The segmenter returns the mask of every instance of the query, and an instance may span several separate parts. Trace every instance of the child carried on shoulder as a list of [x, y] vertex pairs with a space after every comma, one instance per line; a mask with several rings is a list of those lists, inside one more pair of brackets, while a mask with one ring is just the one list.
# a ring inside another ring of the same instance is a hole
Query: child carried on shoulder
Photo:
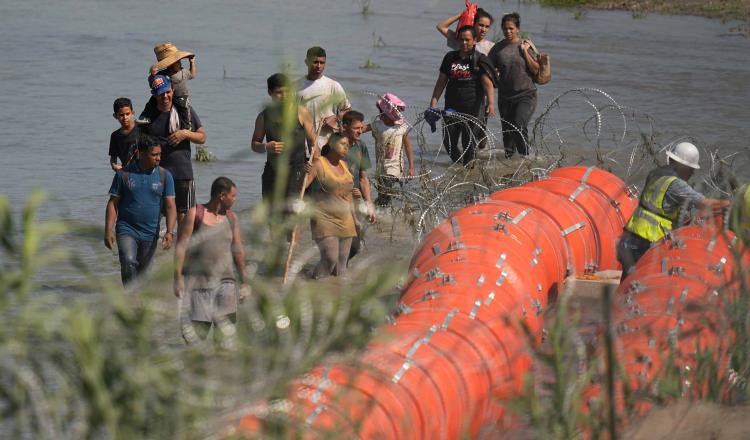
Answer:
[[[190, 105], [191, 105], [187, 81], [196, 78], [196, 68], [195, 55], [190, 52], [178, 50], [174, 44], [167, 42], [153, 47], [158, 62], [151, 66], [148, 80], [150, 85], [154, 76], [161, 75], [168, 76], [171, 82], [173, 94], [173, 104], [179, 116], [180, 124], [180, 129], [191, 130]], [[148, 125], [159, 113], [156, 101], [156, 97], [152, 96], [136, 122], [140, 125]], [[182, 58], [188, 58], [190, 69], [182, 67]]]

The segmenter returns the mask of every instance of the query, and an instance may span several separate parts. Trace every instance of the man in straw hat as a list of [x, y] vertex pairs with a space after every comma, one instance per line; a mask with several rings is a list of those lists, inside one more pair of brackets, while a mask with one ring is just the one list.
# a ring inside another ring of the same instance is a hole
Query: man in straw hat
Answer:
[[[166, 42], [153, 47], [158, 62], [150, 67], [150, 78], [158, 74], [168, 76], [172, 84], [173, 94], [173, 101], [180, 117], [180, 128], [191, 130], [189, 108], [191, 104], [187, 85], [187, 81], [196, 78], [196, 68], [195, 55], [190, 52], [178, 50], [175, 45], [170, 42]], [[156, 106], [156, 100], [152, 97], [148, 102], [137, 122], [141, 124], [148, 124], [153, 117], [158, 113]], [[181, 62], [182, 58], [189, 58], [190, 69], [184, 69]]]

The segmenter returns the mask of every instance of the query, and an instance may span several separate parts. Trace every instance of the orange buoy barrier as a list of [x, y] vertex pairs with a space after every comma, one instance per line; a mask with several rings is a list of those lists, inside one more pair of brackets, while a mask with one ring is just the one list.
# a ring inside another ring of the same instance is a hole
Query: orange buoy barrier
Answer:
[[[614, 245], [638, 202], [620, 179], [609, 173], [594, 168], [573, 167], [556, 170], [560, 176], [497, 192], [485, 202], [461, 208], [425, 236], [414, 254], [400, 300], [399, 311], [392, 324], [382, 327], [355, 364], [335, 363], [314, 369], [292, 385], [286, 410], [300, 438], [349, 437], [395, 439], [449, 439], [478, 436], [514, 426], [514, 418], [503, 407], [503, 402], [520, 397], [525, 376], [532, 364], [530, 346], [543, 334], [542, 312], [553, 302], [566, 276], [616, 268]], [[258, 426], [249, 415], [236, 426]]]
[[[634, 396], [644, 396], [636, 404], [636, 409], [642, 413], [650, 408], [650, 394], [661, 380], [669, 376], [679, 378], [679, 394], [686, 397], [699, 398], [707, 396], [710, 381], [725, 387], [721, 392], [726, 393], [728, 349], [734, 335], [728, 316], [728, 304], [737, 298], [740, 286], [741, 267], [748, 265], [750, 254], [737, 243], [732, 232], [709, 225], [684, 227], [675, 230], [644, 254], [633, 270], [618, 288], [613, 321], [618, 334], [616, 345], [619, 361]], [[725, 377], [706, 377], [706, 362], [713, 363], [714, 373]]]

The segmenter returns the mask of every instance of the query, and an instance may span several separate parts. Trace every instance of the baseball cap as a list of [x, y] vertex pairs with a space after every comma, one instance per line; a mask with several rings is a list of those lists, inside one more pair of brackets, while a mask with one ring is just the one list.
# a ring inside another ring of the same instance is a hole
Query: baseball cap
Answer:
[[171, 82], [168, 76], [162, 75], [155, 75], [149, 77], [149, 86], [151, 90], [152, 95], [160, 95], [170, 90], [171, 86]]

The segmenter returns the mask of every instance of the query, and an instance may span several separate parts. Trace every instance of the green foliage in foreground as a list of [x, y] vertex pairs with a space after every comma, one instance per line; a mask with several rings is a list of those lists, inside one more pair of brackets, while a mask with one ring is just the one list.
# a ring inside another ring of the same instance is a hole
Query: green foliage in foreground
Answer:
[[384, 321], [384, 309], [378, 298], [392, 289], [395, 281], [391, 275], [370, 274], [354, 281], [359, 287], [345, 293], [316, 284], [296, 283], [284, 290], [276, 279], [257, 277], [253, 283], [254, 292], [249, 302], [240, 307], [236, 337], [230, 347], [209, 343], [187, 348], [179, 341], [175, 298], [171, 295], [171, 267], [164, 265], [137, 291], [123, 291], [118, 280], [98, 278], [79, 265], [79, 276], [88, 279], [88, 291], [95, 294], [43, 293], [35, 283], [35, 273], [48, 263], [74, 260], [74, 250], [51, 247], [51, 237], [76, 232], [71, 225], [58, 221], [39, 223], [34, 215], [44, 196], [36, 193], [30, 197], [17, 228], [8, 200], [0, 196], [0, 314], [4, 323], [0, 330], [0, 438], [202, 438], [222, 430], [230, 423], [224, 414], [255, 402], [287, 395], [286, 385], [330, 352], [353, 353], [367, 341], [372, 327]]

